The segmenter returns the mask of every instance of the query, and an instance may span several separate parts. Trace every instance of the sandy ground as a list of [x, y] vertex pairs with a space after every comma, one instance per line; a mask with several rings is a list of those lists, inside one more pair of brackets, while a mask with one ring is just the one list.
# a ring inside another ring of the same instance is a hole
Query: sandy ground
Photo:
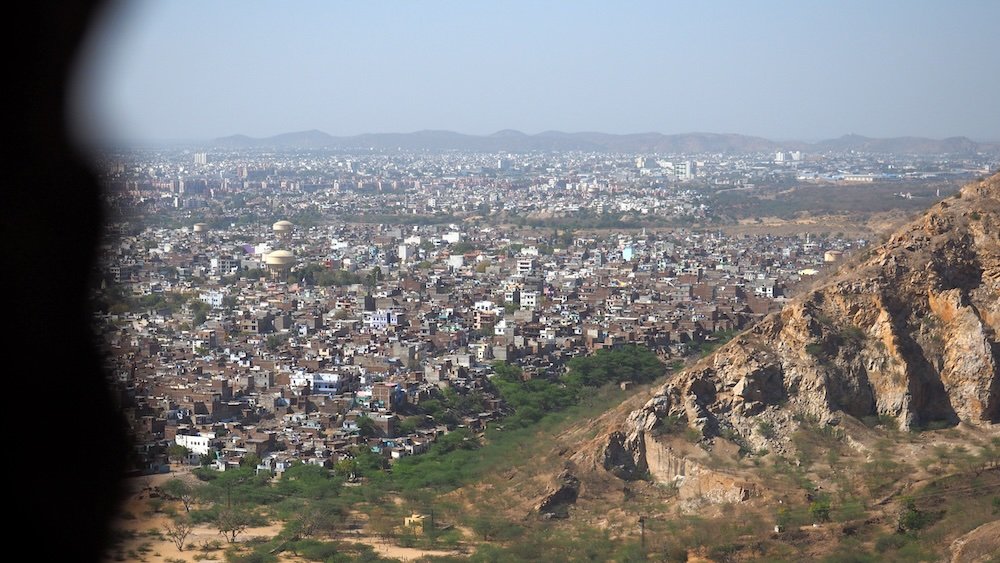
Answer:
[[[114, 523], [115, 529], [134, 533], [135, 537], [126, 539], [108, 552], [105, 561], [144, 561], [148, 562], [185, 561], [211, 560], [224, 561], [224, 551], [229, 545], [214, 527], [202, 525], [194, 528], [186, 540], [184, 551], [178, 550], [174, 542], [161, 533], [170, 518], [166, 514], [153, 512], [148, 496], [149, 488], [158, 486], [175, 476], [183, 478], [190, 472], [181, 467], [181, 471], [166, 474], [140, 477], [129, 480], [127, 484], [129, 492], [121, 511], [122, 516]], [[371, 536], [360, 534], [346, 534], [337, 539], [344, 541], [368, 545], [381, 555], [407, 561], [430, 555], [438, 556], [463, 555], [461, 551], [427, 550], [393, 545]], [[282, 530], [281, 522], [262, 527], [249, 528], [237, 538], [237, 543], [256, 537], [272, 538]], [[305, 560], [288, 554], [281, 554], [280, 560], [290, 562], [300, 562]], [[175, 510], [182, 513], [183, 505], [179, 502], [173, 502]], [[204, 548], [215, 542], [220, 546], [217, 550]]]
[[459, 551], [426, 550], [415, 548], [410, 548], [392, 545], [368, 536], [350, 536], [348, 539], [353, 542], [360, 543], [373, 547], [376, 552], [383, 556], [399, 559], [405, 561], [413, 560], [425, 556], [458, 556], [467, 555]]

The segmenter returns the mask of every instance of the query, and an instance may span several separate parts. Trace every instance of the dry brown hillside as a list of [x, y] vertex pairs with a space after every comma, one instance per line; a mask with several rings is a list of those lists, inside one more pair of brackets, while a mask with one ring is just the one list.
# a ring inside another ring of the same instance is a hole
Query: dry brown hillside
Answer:
[[654, 434], [673, 431], [675, 427], [692, 427], [707, 441], [723, 435], [746, 449], [784, 452], [793, 448], [791, 436], [803, 419], [834, 425], [848, 417], [861, 421], [891, 419], [903, 429], [952, 426], [960, 422], [989, 427], [1000, 421], [1000, 376], [998, 372], [1000, 306], [1000, 174], [983, 181], [966, 186], [958, 195], [936, 204], [919, 219], [902, 227], [884, 244], [864, 253], [819, 287], [798, 298], [666, 385], [642, 408], [630, 413], [619, 429], [609, 435], [603, 454], [603, 467], [627, 480], [649, 474], [666, 480], [683, 472], [684, 457], [662, 451]]
[[[524, 521], [558, 515], [551, 507], [569, 498], [563, 527], [596, 526], [617, 537], [634, 538], [642, 516], [651, 545], [730, 546], [734, 560], [758, 557], [823, 557], [849, 544], [853, 549], [906, 559], [908, 549], [980, 548], [973, 529], [997, 517], [989, 502], [1000, 493], [1000, 389], [998, 332], [1000, 323], [1000, 174], [967, 187], [896, 231], [887, 242], [854, 257], [823, 282], [694, 365], [596, 419], [574, 427], [553, 438], [552, 452], [490, 484], [490, 497], [502, 499], [506, 514]], [[899, 524], [907, 512], [925, 517], [923, 536], [899, 534]], [[792, 527], [760, 536], [778, 524]], [[815, 528], [811, 522], [829, 517], [830, 522]]]

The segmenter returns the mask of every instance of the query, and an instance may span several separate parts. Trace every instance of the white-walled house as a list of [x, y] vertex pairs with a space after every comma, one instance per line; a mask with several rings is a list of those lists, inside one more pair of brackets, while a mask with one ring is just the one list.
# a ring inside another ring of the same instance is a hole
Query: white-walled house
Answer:
[[206, 434], [190, 435], [178, 434], [175, 438], [175, 443], [187, 448], [191, 452], [200, 456], [209, 454], [212, 442], [216, 437], [214, 433], [204, 433]]

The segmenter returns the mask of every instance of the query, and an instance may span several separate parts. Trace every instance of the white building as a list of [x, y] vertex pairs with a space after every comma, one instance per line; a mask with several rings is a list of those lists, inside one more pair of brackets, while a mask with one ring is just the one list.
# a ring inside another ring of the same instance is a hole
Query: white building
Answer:
[[674, 163], [674, 174], [678, 180], [689, 180], [694, 178], [695, 170], [691, 161], [683, 161], [685, 162]]
[[184, 447], [194, 454], [203, 455], [209, 454], [211, 442], [216, 438], [215, 433], [204, 433], [206, 434], [188, 435], [179, 434], [175, 436], [175, 443]]
[[528, 275], [533, 273], [535, 269], [536, 265], [536, 261], [531, 258], [519, 258], [517, 261], [517, 274], [522, 275]]
[[199, 295], [199, 299], [203, 302], [215, 308], [221, 308], [223, 305], [223, 300], [225, 296], [223, 292], [216, 290], [209, 290], [211, 291], [204, 292]]

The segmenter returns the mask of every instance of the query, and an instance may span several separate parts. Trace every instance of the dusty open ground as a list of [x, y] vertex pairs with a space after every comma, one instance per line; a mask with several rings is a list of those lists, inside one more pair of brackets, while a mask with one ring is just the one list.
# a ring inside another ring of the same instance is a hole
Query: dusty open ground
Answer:
[[[121, 516], [114, 524], [114, 528], [130, 536], [108, 551], [106, 561], [140, 561], [155, 562], [176, 561], [225, 560], [224, 551], [229, 545], [216, 529], [207, 525], [196, 526], [188, 537], [183, 551], [178, 550], [175, 544], [162, 533], [169, 520], [168, 514], [154, 511], [154, 503], [150, 497], [150, 491], [173, 477], [192, 478], [185, 467], [176, 472], [134, 478], [127, 480], [128, 495], [120, 510]], [[430, 550], [397, 546], [357, 530], [332, 539], [367, 545], [383, 556], [409, 561], [425, 556], [463, 555], [462, 551]], [[271, 538], [282, 530], [282, 522], [274, 522], [266, 526], [250, 528], [236, 539], [238, 544], [254, 537]], [[281, 561], [302, 562], [306, 560], [288, 553], [283, 553], [278, 556]], [[183, 506], [178, 502], [166, 502], [178, 512], [183, 512]]]

